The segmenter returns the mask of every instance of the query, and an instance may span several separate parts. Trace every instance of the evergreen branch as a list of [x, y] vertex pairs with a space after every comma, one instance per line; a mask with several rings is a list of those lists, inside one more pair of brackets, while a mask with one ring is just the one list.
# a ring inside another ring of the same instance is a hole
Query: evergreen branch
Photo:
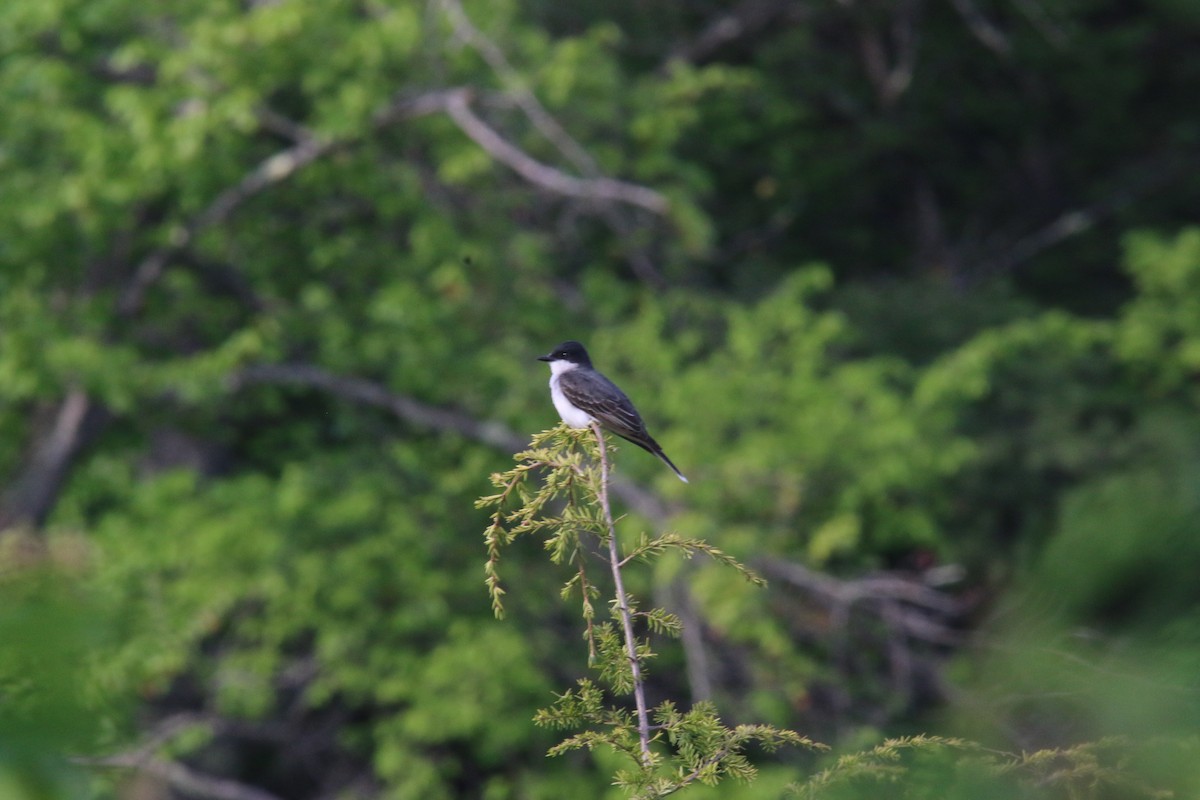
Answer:
[[671, 702], [665, 702], [655, 710], [655, 717], [676, 749], [683, 764], [677, 769], [673, 780], [666, 783], [658, 782], [646, 785], [644, 797], [659, 797], [671, 794], [695, 782], [713, 786], [726, 776], [749, 782], [758, 772], [743, 754], [746, 745], [755, 742], [770, 753], [787, 744], [823, 751], [827, 747], [792, 731], [778, 729], [771, 726], [748, 724], [729, 729], [722, 724], [710, 702], [697, 703], [688, 713], [680, 713]]
[[678, 637], [682, 631], [682, 622], [678, 616], [659, 607], [646, 612], [640, 612], [639, 616], [645, 618], [648, 626], [652, 632]]
[[[652, 718], [646, 702], [646, 663], [654, 656], [649, 639], [636, 637], [634, 619], [641, 618], [650, 632], [678, 636], [684, 627], [678, 615], [657, 607], [641, 612], [636, 599], [626, 588], [623, 570], [633, 560], [643, 560], [675, 550], [687, 557], [699, 552], [730, 566], [757, 584], [763, 580], [733, 557], [699, 539], [669, 533], [650, 540], [644, 535], [637, 546], [622, 559], [609, 494], [612, 467], [610, 453], [615, 452], [598, 425], [574, 430], [563, 425], [536, 435], [511, 470], [491, 476], [498, 492], [480, 499], [476, 505], [493, 509], [492, 521], [484, 536], [490, 550], [487, 575], [497, 608], [501, 592], [495, 570], [500, 550], [523, 534], [538, 534], [553, 563], [572, 565], [574, 573], [565, 581], [560, 594], [565, 601], [578, 588], [589, 649], [589, 666], [599, 674], [599, 686], [585, 679], [533, 717], [538, 726], [577, 730], [548, 751], [550, 756], [605, 745], [637, 765], [617, 772], [613, 781], [636, 798], [663, 797], [695, 782], [714, 784], [728, 777], [749, 781], [757, 771], [743, 751], [751, 741], [770, 751], [786, 744], [816, 748], [820, 746], [794, 732], [761, 725], [724, 726], [711, 703], [700, 702], [684, 714], [667, 701], [656, 708]], [[611, 620], [596, 624], [593, 598], [600, 594], [586, 572], [589, 554], [606, 560], [614, 586], [608, 602]], [[633, 698], [632, 709], [605, 704], [605, 691]], [[605, 552], [592, 552], [583, 539], [594, 533]]]
[[841, 756], [834, 764], [813, 776], [803, 784], [789, 787], [791, 794], [814, 800], [828, 796], [831, 788], [855, 782], [897, 782], [906, 778], [916, 778], [917, 774], [904, 760], [907, 755], [938, 750], [956, 751], [963, 756], [953, 763], [955, 771], [969, 765], [990, 779], [1010, 779], [1012, 784], [1006, 784], [1016, 797], [1034, 793], [1042, 797], [1047, 786], [1061, 789], [1065, 797], [1095, 797], [1100, 789], [1112, 790], [1113, 796], [1163, 799], [1175, 796], [1170, 790], [1154, 787], [1139, 779], [1127, 762], [1131, 743], [1123, 738], [1107, 738], [1066, 748], [1052, 748], [1017, 754], [987, 748], [977, 743], [957, 738], [919, 735], [886, 740], [871, 749]]
[[488, 588], [494, 615], [499, 619], [504, 617], [502, 598], [505, 592], [501, 585], [497, 567], [500, 557], [500, 550], [502, 545], [512, 540], [503, 526], [504, 518], [501, 508], [521, 479], [520, 475], [512, 475], [505, 481], [503, 476], [493, 475], [491, 480], [504, 488], [499, 494], [479, 499], [476, 503], [477, 508], [496, 506], [497, 510], [491, 515], [491, 523], [484, 533], [485, 543], [488, 556], [485, 566], [485, 582]]
[[766, 581], [755, 572], [732, 556], [698, 538], [686, 538], [674, 533], [666, 533], [652, 540], [643, 538], [642, 542], [620, 561], [620, 565], [624, 566], [631, 561], [661, 555], [672, 549], [680, 551], [688, 558], [698, 552], [735, 569], [748, 580], [759, 586], [766, 586]]
[[812, 776], [802, 784], [789, 786], [792, 794], [812, 800], [822, 797], [830, 787], [849, 782], [862, 780], [883, 781], [896, 781], [908, 771], [901, 760], [906, 753], [913, 752], [950, 749], [961, 751], [965, 754], [982, 754], [995, 751], [988, 751], [980, 745], [960, 738], [922, 735], [907, 737], [891, 738], [870, 749], [841, 756], [831, 766]]

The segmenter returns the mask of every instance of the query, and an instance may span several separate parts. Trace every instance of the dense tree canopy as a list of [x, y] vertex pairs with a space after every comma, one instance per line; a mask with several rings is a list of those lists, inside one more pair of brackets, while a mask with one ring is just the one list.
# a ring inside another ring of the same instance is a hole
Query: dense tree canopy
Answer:
[[631, 575], [632, 591], [679, 615], [686, 632], [650, 665], [653, 698], [712, 703], [725, 719], [789, 727], [835, 750], [761, 754], [757, 783], [722, 786], [720, 797], [840, 796], [830, 764], [849, 751], [853, 768], [900, 758], [883, 737], [924, 732], [1010, 753], [1076, 747], [1070, 762], [1093, 779], [1124, 740], [1154, 751], [1120, 751], [1128, 792], [1200, 792], [1195, 755], [1200, 707], [1200, 219], [1200, 5], [1184, 0], [901, 0], [515, 3], [510, 0], [225, 1], [7, 0], [0, 10], [0, 796], [20, 797], [501, 798], [615, 797], [612, 753], [544, 758], [556, 735], [532, 725], [533, 713], [588, 672], [587, 649], [558, 593], [563, 579], [531, 541], [506, 553], [508, 619], [494, 620], [483, 580], [480, 497], [534, 433], [557, 423], [537, 356], [562, 339], [579, 339], [632, 396], [690, 485], [630, 446], [616, 455], [621, 535], [665, 529], [710, 541], [767, 577], [765, 590], [712, 565], [669, 557]]

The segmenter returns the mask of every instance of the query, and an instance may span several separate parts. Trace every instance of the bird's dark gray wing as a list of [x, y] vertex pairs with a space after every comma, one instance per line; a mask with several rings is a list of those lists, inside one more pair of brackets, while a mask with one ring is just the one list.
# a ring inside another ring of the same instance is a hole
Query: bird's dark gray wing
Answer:
[[665, 462], [684, 483], [689, 481], [666, 455], [658, 444], [649, 434], [641, 417], [627, 396], [614, 384], [600, 373], [590, 369], [574, 369], [562, 373], [558, 379], [558, 385], [564, 396], [571, 404], [587, 413], [607, 429], [650, 452]]
[[603, 375], [593, 370], [576, 369], [562, 373], [559, 377], [559, 387], [567, 400], [576, 407], [586, 412], [611, 431], [644, 447], [653, 442], [647, 432], [643, 421], [628, 397], [614, 384]]

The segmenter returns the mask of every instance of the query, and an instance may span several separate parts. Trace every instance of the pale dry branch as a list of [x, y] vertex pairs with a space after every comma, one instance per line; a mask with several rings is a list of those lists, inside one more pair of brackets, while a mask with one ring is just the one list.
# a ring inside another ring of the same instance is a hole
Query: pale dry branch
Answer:
[[376, 383], [358, 378], [340, 376], [310, 364], [266, 364], [245, 367], [230, 377], [229, 386], [235, 390], [254, 384], [291, 385], [318, 389], [361, 404], [384, 409], [403, 421], [423, 428], [444, 432], [453, 432], [498, 448], [514, 451], [525, 449], [526, 441], [498, 422], [482, 422], [460, 412], [439, 408], [391, 391]]
[[591, 426], [596, 436], [601, 460], [600, 488], [599, 497], [608, 533], [609, 562], [614, 581], [616, 605], [620, 616], [626, 653], [630, 667], [638, 728], [642, 765], [648, 768], [653, 762], [649, 746], [650, 740], [650, 726], [645, 695], [645, 682], [641, 672], [641, 664], [637, 652], [637, 644], [632, 625], [632, 613], [624, 586], [617, 536], [608, 496], [608, 480], [610, 469], [604, 432], [596, 421]]
[[810, 10], [807, 4], [797, 3], [792, 0], [743, 0], [730, 9], [719, 14], [704, 26], [696, 38], [674, 47], [668, 60], [681, 60], [693, 63], [701, 63], [714, 56], [722, 49], [764, 33], [770, 33], [784, 29], [787, 24], [797, 21]]
[[202, 800], [282, 800], [277, 795], [250, 785], [228, 779], [203, 774], [181, 763], [137, 753], [128, 753], [97, 759], [80, 760], [82, 764], [93, 766], [137, 770], [162, 780], [181, 795]]
[[453, 26], [456, 35], [478, 53], [498, 77], [508, 93], [539, 132], [568, 160], [581, 172], [593, 177], [599, 174], [599, 169], [594, 159], [556, 120], [529, 89], [526, 83], [509, 62], [503, 51], [474, 25], [458, 0], [440, 0], [440, 5]]
[[882, 31], [865, 26], [860, 30], [859, 39], [860, 51], [866, 73], [876, 93], [877, 99], [882, 108], [891, 108], [908, 89], [914, 76], [918, 47], [917, 4], [911, 1], [898, 3], [892, 10], [893, 17], [886, 42]]
[[[943, 693], [947, 690], [938, 666], [947, 654], [962, 648], [967, 641], [961, 627], [972, 607], [972, 601], [954, 596], [940, 588], [951, 574], [960, 572], [949, 567], [926, 571], [923, 575], [880, 573], [845, 579], [820, 573], [795, 562], [765, 557], [754, 563], [777, 586], [798, 591], [800, 607], [814, 607], [827, 615], [827, 619], [802, 624], [801, 637], [826, 641], [840, 670], [845, 673], [872, 672], [893, 688], [893, 702], [887, 705], [872, 704], [860, 708], [872, 725], [885, 724], [889, 715], [931, 692]], [[850, 712], [854, 700], [841, 687], [829, 686], [825, 689], [839, 716]], [[802, 620], [812, 615], [802, 613], [795, 618]]]
[[968, 29], [985, 47], [1000, 56], [1007, 57], [1012, 53], [1012, 46], [1006, 35], [992, 22], [987, 18], [972, 0], [952, 0], [952, 5], [962, 18]]
[[665, 215], [670, 207], [665, 196], [652, 189], [606, 177], [582, 178], [570, 175], [537, 160], [510, 143], [474, 113], [470, 106], [471, 93], [466, 90], [452, 92], [446, 97], [445, 111], [462, 131], [493, 158], [509, 167], [527, 181], [548, 191], [568, 197], [606, 203], [614, 202], [637, 206], [658, 215]]
[[[264, 364], [244, 367], [227, 378], [228, 387], [234, 391], [255, 385], [287, 385], [320, 390], [356, 403], [385, 410], [404, 422], [433, 431], [454, 433], [510, 453], [526, 449], [527, 441], [502, 423], [491, 421], [482, 421], [462, 412], [440, 408], [392, 391], [381, 385], [364, 379], [337, 375], [313, 364]], [[669, 511], [659, 498], [626, 479], [614, 475], [611, 482], [613, 491], [630, 507], [650, 520], [663, 523], [669, 515]]]
[[962, 635], [947, 622], [961, 618], [968, 609], [963, 601], [935, 588], [911, 579], [885, 574], [870, 575], [853, 579], [840, 579], [814, 571], [800, 564], [779, 559], [762, 558], [754, 563], [764, 574], [801, 590], [831, 610], [835, 621], [834, 628], [843, 629], [847, 625], [852, 608], [861, 603], [875, 612], [889, 628], [900, 631], [909, 638], [944, 646], [958, 646], [962, 644]]
[[[440, 0], [441, 7], [454, 28], [455, 35], [479, 54], [497, 76], [505, 91], [540, 134], [556, 148], [561, 155], [589, 180], [605, 180], [595, 160], [565, 129], [547, 110], [528, 87], [527, 83], [512, 66], [501, 48], [474, 25], [458, 0]], [[636, 247], [627, 254], [630, 268], [639, 279], [659, 290], [667, 288], [667, 283], [649, 255]], [[633, 225], [624, 218], [618, 209], [609, 205], [603, 211], [602, 218], [622, 241], [631, 241]], [[657, 206], [658, 200], [652, 195], [642, 195]], [[476, 142], [483, 146], [483, 142], [473, 136]], [[497, 153], [488, 150], [495, 158]]]
[[32, 455], [27, 466], [0, 503], [0, 530], [16, 526], [26, 525], [36, 528], [41, 527], [52, 510], [75, 457], [84, 445], [104, 423], [105, 413], [82, 388], [73, 387], [68, 390], [44, 436], [34, 442]]
[[[138, 312], [143, 305], [146, 293], [159, 279], [172, 259], [192, 244], [200, 233], [227, 220], [237, 208], [253, 197], [293, 176], [297, 172], [356, 139], [328, 139], [319, 137], [303, 126], [269, 110], [260, 113], [260, 121], [264, 128], [285, 135], [296, 143], [265, 159], [233, 185], [223, 190], [207, 207], [191, 218], [175, 226], [168, 235], [168, 243], [154, 250], [139, 263], [129, 284], [122, 293], [118, 302], [118, 313], [129, 317]], [[375, 130], [401, 119], [418, 117], [445, 110], [447, 96], [457, 90], [445, 90], [415, 96], [399, 95], [373, 115], [371, 130]]]
[[1169, 153], [1131, 165], [1122, 170], [1122, 174], [1109, 180], [1109, 184], [1117, 184], [1117, 188], [1094, 203], [1064, 211], [1040, 228], [1010, 244], [1001, 253], [979, 259], [973, 270], [979, 276], [984, 278], [1016, 269], [1046, 251], [1065, 241], [1089, 231], [1134, 203], [1192, 175], [1200, 162], [1200, 158], [1193, 154]]
[[1070, 43], [1072, 32], [1065, 26], [1055, 21], [1044, 6], [1036, 0], [1013, 0], [1013, 3], [1028, 20], [1051, 45], [1062, 48]]

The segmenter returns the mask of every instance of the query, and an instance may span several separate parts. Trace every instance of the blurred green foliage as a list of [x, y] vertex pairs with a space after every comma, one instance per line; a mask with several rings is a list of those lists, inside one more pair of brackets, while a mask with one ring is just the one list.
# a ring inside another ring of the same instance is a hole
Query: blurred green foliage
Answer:
[[[712, 699], [727, 720], [776, 724], [840, 746], [832, 761], [762, 755], [759, 781], [720, 796], [774, 797], [890, 736], [927, 731], [1009, 753], [1076, 748], [1075, 767], [1101, 749], [1142, 785], [1194, 795], [1199, 663], [1200, 265], [1196, 15], [1187, 2], [690, 4], [466, 2], [480, 44], [445, 2], [173, 2], [152, 7], [129, 0], [7, 0], [0, 20], [0, 475], [0, 796], [40, 798], [124, 796], [132, 771], [80, 763], [137, 750], [288, 798], [617, 797], [610, 755], [543, 758], [555, 737], [532, 726], [533, 713], [586, 672], [585, 655], [535, 547], [506, 554], [505, 573], [520, 577], [504, 624], [490, 617], [475, 500], [516, 448], [503, 445], [556, 423], [536, 354], [576, 337], [630, 394], [691, 485], [627, 447], [617, 471], [663, 504], [634, 508], [621, 533], [664, 528], [707, 540], [750, 564], [799, 565], [849, 591], [883, 570], [967, 608], [936, 641], [897, 635], [877, 597], [824, 607], [783, 579], [760, 591], [698, 563], [664, 560], [633, 582], [632, 592], [683, 609], [700, 642], [663, 650], [650, 672], [655, 699]], [[412, 109], [459, 87], [471, 90], [471, 110], [515, 148], [564, 175], [641, 183], [669, 200], [668, 212], [554, 193], [511, 170], [443, 112]], [[916, 797], [934, 796], [944, 770], [891, 772]], [[71, 395], [90, 403], [64, 451]], [[249, 369], [280, 364], [289, 377], [251, 379]], [[935, 744], [916, 758], [962, 765]], [[985, 796], [1023, 796], [1019, 781]], [[62, 475], [42, 466], [64, 452]]]

